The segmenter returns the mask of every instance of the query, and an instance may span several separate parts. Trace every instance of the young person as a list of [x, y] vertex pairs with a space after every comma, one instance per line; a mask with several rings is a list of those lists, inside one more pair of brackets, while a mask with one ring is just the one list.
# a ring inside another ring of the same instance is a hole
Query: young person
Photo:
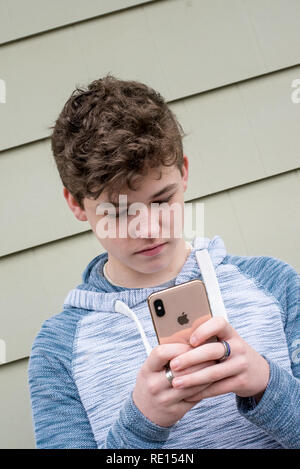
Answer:
[[[68, 293], [62, 311], [44, 322], [33, 344], [29, 364], [29, 383], [37, 448], [299, 448], [300, 352], [300, 277], [293, 267], [277, 258], [265, 256], [240, 256], [227, 253], [223, 240], [217, 235], [212, 239], [195, 236], [191, 244], [181, 236], [174, 236], [175, 220], [169, 219], [169, 236], [162, 236], [163, 214], [173, 203], [183, 211], [188, 177], [188, 158], [183, 152], [181, 126], [159, 93], [139, 82], [120, 80], [110, 75], [91, 83], [86, 90], [76, 89], [69, 98], [56, 121], [51, 139], [53, 153], [62, 182], [65, 200], [77, 219], [87, 222], [106, 251], [90, 261], [82, 275], [82, 283]], [[201, 280], [210, 288], [214, 284], [216, 294], [209, 293], [214, 316], [194, 330], [189, 343], [158, 344], [147, 303], [149, 294], [196, 278]], [[134, 225], [138, 215], [129, 209], [137, 202], [145, 208], [132, 236], [129, 230], [129, 221]], [[115, 222], [116, 236], [103, 236], [102, 220]], [[103, 203], [115, 208], [115, 212], [102, 212]], [[218, 296], [224, 308], [221, 316], [215, 303]], [[164, 209], [152, 217], [153, 203]], [[124, 237], [120, 235], [124, 221], [128, 222]], [[218, 336], [219, 342], [206, 342], [211, 336]], [[126, 197], [126, 203], [120, 204], [119, 194]], [[184, 216], [179, 227], [184, 228]]]

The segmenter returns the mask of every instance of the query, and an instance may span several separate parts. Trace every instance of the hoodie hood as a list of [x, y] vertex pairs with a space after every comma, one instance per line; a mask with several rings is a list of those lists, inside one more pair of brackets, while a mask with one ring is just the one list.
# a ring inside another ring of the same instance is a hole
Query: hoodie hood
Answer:
[[[158, 291], [164, 288], [166, 284], [144, 288], [129, 288], [117, 287], [110, 284], [103, 274], [103, 267], [108, 258], [108, 253], [106, 252], [95, 257], [88, 265], [85, 269], [82, 275], [82, 281], [84, 282], [69, 292], [64, 302], [64, 308], [69, 306], [93, 311], [119, 313], [131, 318], [135, 322], [143, 340], [148, 355], [151, 349], [139, 320], [133, 309], [146, 301], [148, 296], [154, 291]], [[176, 276], [174, 286], [197, 278], [204, 282], [213, 316], [221, 316], [227, 318], [217, 279], [216, 272], [218, 267], [223, 261], [227, 254], [224, 243], [220, 236], [216, 235], [212, 240], [205, 237], [195, 237], [191, 243], [192, 249], [187, 259], [178, 275]]]

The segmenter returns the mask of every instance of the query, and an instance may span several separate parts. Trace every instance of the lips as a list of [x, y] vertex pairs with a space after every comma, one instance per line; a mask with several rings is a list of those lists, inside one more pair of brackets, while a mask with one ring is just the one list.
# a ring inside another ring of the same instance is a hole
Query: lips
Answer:
[[159, 244], [153, 245], [149, 247], [137, 252], [138, 253], [145, 252], [153, 250], [158, 247], [164, 245], [162, 244], [167, 244], [165, 243], [161, 243]]

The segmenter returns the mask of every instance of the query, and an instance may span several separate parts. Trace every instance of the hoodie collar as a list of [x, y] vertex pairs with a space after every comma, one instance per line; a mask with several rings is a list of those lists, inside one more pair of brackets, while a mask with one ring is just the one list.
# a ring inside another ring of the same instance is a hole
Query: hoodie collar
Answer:
[[[152, 291], [157, 291], [164, 288], [164, 284], [147, 288], [125, 288], [112, 286], [103, 275], [103, 266], [109, 257], [106, 251], [92, 259], [85, 269], [82, 275], [82, 279], [83, 283], [69, 292], [64, 302], [64, 306], [72, 306], [90, 310], [101, 311], [114, 311], [115, 300], [119, 300], [124, 302], [131, 308], [145, 301]], [[183, 283], [195, 278], [202, 278], [197, 261], [195, 253], [197, 250], [207, 249], [215, 269], [223, 260], [227, 254], [224, 243], [220, 236], [216, 235], [213, 239], [202, 237], [195, 237], [191, 243], [193, 248], [182, 268], [175, 279], [175, 285]]]

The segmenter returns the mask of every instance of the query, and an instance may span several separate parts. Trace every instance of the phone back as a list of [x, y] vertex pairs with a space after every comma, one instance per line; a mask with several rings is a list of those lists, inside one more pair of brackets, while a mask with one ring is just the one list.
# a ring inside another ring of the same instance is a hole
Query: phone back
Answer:
[[148, 304], [152, 319], [159, 343], [189, 343], [189, 338], [193, 330], [212, 317], [208, 298], [205, 286], [202, 281], [196, 279], [173, 287], [153, 293], [148, 298]]

